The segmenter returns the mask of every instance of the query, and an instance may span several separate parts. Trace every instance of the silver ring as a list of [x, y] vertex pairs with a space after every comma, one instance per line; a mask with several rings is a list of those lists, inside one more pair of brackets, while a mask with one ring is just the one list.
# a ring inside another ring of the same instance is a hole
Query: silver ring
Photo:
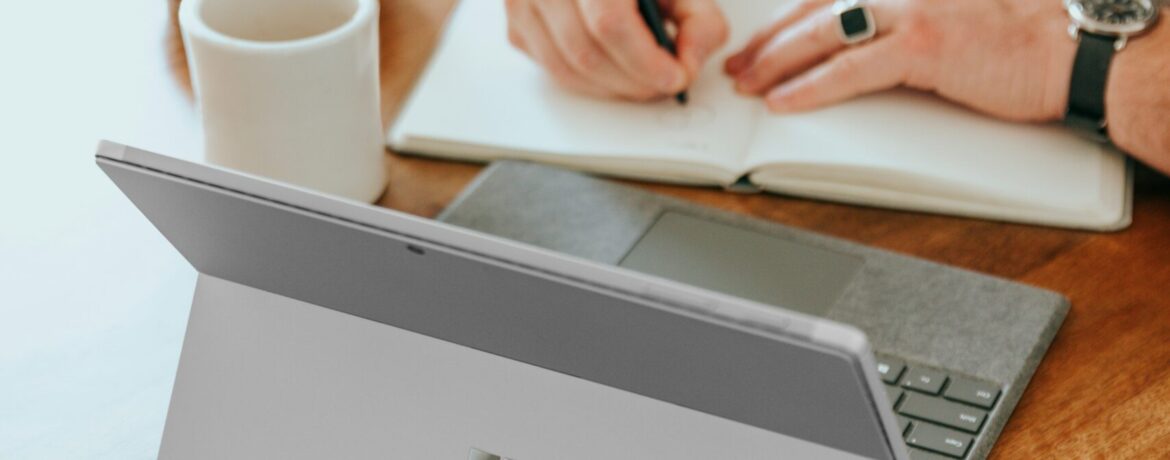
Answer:
[[871, 12], [864, 0], [837, 0], [833, 5], [832, 10], [836, 18], [838, 36], [844, 45], [854, 45], [869, 40], [875, 36], [877, 27]]

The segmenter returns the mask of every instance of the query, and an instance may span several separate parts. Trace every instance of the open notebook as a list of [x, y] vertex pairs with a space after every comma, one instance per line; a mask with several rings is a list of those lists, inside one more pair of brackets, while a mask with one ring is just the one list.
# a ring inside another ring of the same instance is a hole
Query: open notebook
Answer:
[[[670, 100], [647, 104], [592, 99], [560, 89], [523, 55], [511, 48], [506, 39], [506, 17], [501, 0], [464, 0], [454, 11], [441, 44], [390, 133], [388, 143], [395, 151], [480, 161], [507, 158], [535, 160], [608, 175], [690, 184], [752, 186], [778, 193], [869, 205], [1058, 226], [1103, 230], [1122, 228], [1129, 223], [1130, 182], [1124, 157], [1055, 126], [1019, 125], [990, 119], [928, 95], [899, 90], [869, 96], [818, 111], [793, 115], [769, 115], [760, 100], [737, 95], [720, 69], [723, 56], [715, 56], [689, 91], [691, 101], [685, 108]], [[760, 25], [777, 3], [752, 0], [722, 1], [734, 35], [724, 53], [730, 52]]]

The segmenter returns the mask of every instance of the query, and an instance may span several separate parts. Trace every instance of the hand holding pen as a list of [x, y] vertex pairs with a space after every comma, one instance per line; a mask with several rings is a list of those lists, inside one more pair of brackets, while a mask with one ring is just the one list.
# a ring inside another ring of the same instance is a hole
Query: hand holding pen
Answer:
[[[704, 62], [727, 40], [728, 28], [720, 10], [713, 0], [682, 0], [658, 1], [656, 5], [640, 4], [646, 0], [505, 0], [508, 12], [509, 40], [543, 67], [562, 85], [589, 95], [644, 101], [678, 96], [693, 82]], [[678, 33], [673, 37], [666, 36], [664, 26], [654, 27], [667, 21], [673, 23]], [[657, 6], [662, 18], [657, 21], [647, 15], [649, 6]], [[671, 52], [667, 44], [672, 37], [676, 52]]]

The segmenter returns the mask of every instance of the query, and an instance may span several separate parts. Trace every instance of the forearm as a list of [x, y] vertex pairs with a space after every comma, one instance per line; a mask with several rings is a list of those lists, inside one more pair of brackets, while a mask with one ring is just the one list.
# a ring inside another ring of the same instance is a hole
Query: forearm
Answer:
[[1159, 23], [1145, 35], [1131, 39], [1127, 47], [1116, 55], [1113, 61], [1105, 97], [1106, 113], [1110, 136], [1115, 144], [1122, 150], [1170, 176], [1170, 9], [1164, 8]]

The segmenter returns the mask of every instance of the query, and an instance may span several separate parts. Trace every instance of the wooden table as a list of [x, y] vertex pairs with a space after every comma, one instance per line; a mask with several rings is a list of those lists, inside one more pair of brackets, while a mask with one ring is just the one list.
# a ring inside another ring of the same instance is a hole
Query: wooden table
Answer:
[[[1071, 312], [992, 453], [992, 458], [1170, 458], [1170, 180], [1148, 171], [1141, 175], [1134, 199], [1134, 225], [1122, 232], [1101, 234], [865, 208], [766, 195], [736, 195], [708, 189], [636, 184], [649, 190], [947, 264], [987, 273], [1060, 292], [1072, 300]], [[383, 0], [381, 58], [384, 120], [392, 121], [432, 50], [453, 0]], [[480, 165], [389, 155], [386, 161], [391, 185], [378, 205], [433, 218], [482, 169]], [[170, 58], [177, 79], [188, 79], [180, 45], [172, 25]]]

